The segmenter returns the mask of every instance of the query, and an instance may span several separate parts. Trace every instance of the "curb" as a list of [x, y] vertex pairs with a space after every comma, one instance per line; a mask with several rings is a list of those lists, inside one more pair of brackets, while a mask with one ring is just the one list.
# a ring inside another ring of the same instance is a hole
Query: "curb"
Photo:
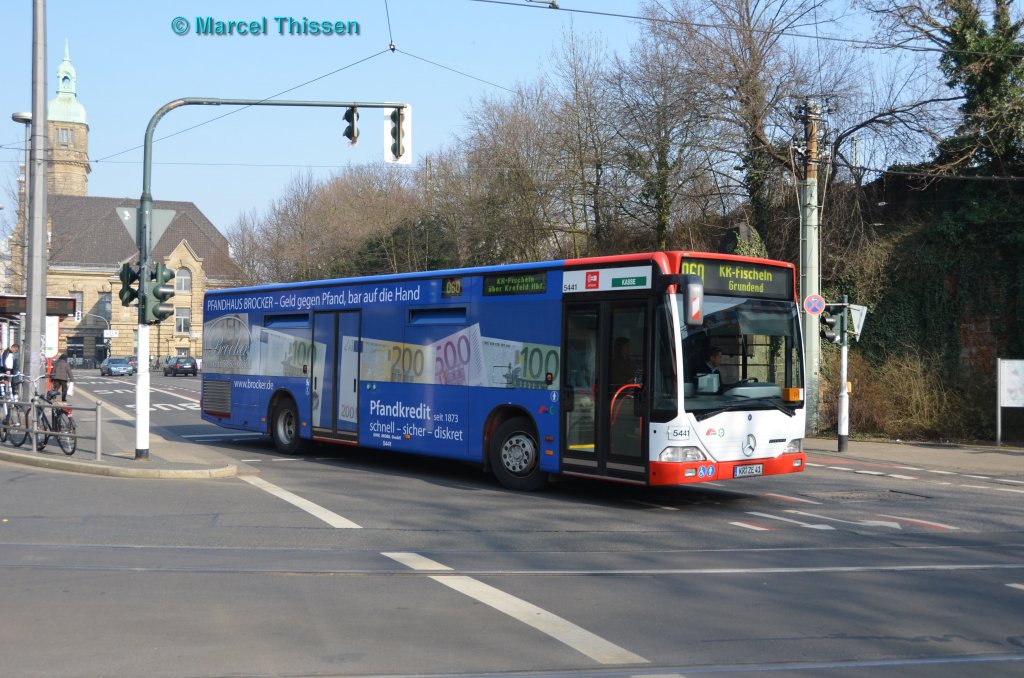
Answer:
[[153, 479], [218, 479], [238, 476], [238, 465], [230, 464], [222, 467], [198, 469], [124, 468], [98, 464], [93, 464], [66, 459], [43, 457], [32, 454], [18, 453], [0, 449], [0, 460], [32, 466], [57, 470], [111, 477]]

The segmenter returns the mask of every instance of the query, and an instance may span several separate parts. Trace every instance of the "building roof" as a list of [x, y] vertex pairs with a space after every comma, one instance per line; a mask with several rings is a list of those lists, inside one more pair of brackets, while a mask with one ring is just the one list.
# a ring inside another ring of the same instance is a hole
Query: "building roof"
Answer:
[[[117, 269], [123, 261], [134, 260], [139, 250], [134, 241], [136, 216], [139, 199], [50, 194], [46, 199], [51, 230], [48, 262], [50, 266]], [[153, 201], [154, 222], [161, 221], [160, 214], [170, 219], [164, 231], [154, 243], [150, 258], [162, 261], [184, 240], [201, 260], [205, 276], [214, 280], [230, 281], [241, 279], [241, 271], [230, 257], [227, 239], [219, 232], [194, 203], [175, 201]]]
[[65, 46], [64, 58], [58, 68], [57, 75], [58, 88], [56, 96], [48, 102], [47, 119], [52, 122], [61, 122], [76, 123], [86, 125], [87, 119], [84, 107], [78, 100], [76, 91], [77, 79], [76, 72], [70, 61], [68, 43], [66, 39]]

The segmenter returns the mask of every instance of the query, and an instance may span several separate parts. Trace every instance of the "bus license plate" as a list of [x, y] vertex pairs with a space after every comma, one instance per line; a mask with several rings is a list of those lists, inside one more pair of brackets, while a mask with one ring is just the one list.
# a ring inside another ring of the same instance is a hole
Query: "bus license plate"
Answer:
[[743, 465], [735, 466], [733, 470], [734, 472], [733, 477], [736, 478], [759, 476], [763, 474], [763, 464], [747, 464]]

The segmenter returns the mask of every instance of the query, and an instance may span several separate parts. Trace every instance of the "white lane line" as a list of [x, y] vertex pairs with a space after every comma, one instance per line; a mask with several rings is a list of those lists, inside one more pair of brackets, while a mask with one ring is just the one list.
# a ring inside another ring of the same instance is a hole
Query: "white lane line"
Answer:
[[[550, 636], [602, 664], [621, 664], [650, 663], [646, 659], [628, 651], [554, 614], [470, 577], [444, 575], [430, 578], [491, 607]], [[451, 571], [449, 567], [418, 554], [409, 552], [381, 552], [385, 556], [418, 571]]]
[[992, 478], [988, 476], [976, 475], [965, 474], [965, 477], [974, 479], [985, 480], [989, 480]]
[[430, 577], [458, 592], [462, 593], [544, 633], [601, 664], [647, 664], [648, 660], [606, 640], [564, 619], [530, 603], [469, 577], [444, 575]]
[[1008, 587], [1014, 588], [1019, 590], [1024, 591], [1024, 584], [1015, 583], [1013, 584], [1007, 584]]
[[933, 469], [925, 469], [926, 472], [931, 473], [943, 475], [958, 475], [957, 473], [949, 471]]
[[945, 530], [958, 530], [961, 528], [940, 523], [904, 517], [882, 514], [876, 514], [880, 517], [893, 519], [894, 520], [903, 521], [928, 527]]
[[1024, 481], [1011, 479], [1001, 478], [994, 479], [998, 482], [1018, 484], [1024, 484]]
[[808, 499], [773, 493], [763, 493], [762, 496], [775, 498], [791, 502], [803, 503], [815, 505], [820, 505], [822, 502], [813, 501]]
[[1013, 493], [1024, 494], [1024, 490], [1020, 489], [1010, 488], [1005, 488], [999, 487], [994, 489], [998, 491], [1007, 492]]
[[898, 474], [888, 474], [888, 476], [896, 479], [911, 480], [917, 480], [920, 478], [916, 476], [910, 476]]
[[334, 528], [345, 529], [361, 529], [361, 526], [318, 505], [255, 476], [237, 476], [242, 480], [283, 500], [325, 522]]
[[844, 471], [853, 471], [853, 469], [852, 468], [837, 466], [829, 466], [825, 468], [827, 468], [831, 470]]
[[406, 552], [382, 552], [381, 554], [398, 562], [414, 570], [421, 571], [427, 570], [436, 571], [449, 571], [453, 569], [416, 553]]
[[875, 476], [882, 476], [887, 474], [882, 472], [866, 470], [856, 470], [855, 473], [859, 474]]
[[770, 528], [765, 527], [750, 523], [739, 521], [731, 521], [729, 524], [748, 529], [756, 531], [770, 531]]
[[678, 507], [670, 506], [648, 502], [637, 500], [627, 500], [628, 502], [652, 508], [656, 508], [664, 510], [676, 511], [680, 510]]
[[833, 526], [822, 524], [813, 524], [770, 514], [757, 512], [747, 512], [748, 514], [770, 519], [780, 521], [796, 524], [802, 527], [821, 530], [834, 530]]

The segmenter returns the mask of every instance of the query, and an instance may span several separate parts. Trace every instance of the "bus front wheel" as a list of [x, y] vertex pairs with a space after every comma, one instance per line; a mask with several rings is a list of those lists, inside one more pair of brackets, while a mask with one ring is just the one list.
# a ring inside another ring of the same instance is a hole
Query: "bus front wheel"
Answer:
[[274, 407], [271, 422], [271, 435], [276, 449], [283, 454], [296, 454], [302, 449], [302, 441], [299, 435], [299, 419], [297, 409], [294, 402], [289, 399], [281, 401]]
[[542, 488], [546, 481], [546, 475], [539, 467], [539, 447], [528, 418], [518, 417], [507, 421], [498, 427], [490, 442], [490, 462], [492, 470], [500, 483], [508, 489], [522, 491], [532, 491]]

